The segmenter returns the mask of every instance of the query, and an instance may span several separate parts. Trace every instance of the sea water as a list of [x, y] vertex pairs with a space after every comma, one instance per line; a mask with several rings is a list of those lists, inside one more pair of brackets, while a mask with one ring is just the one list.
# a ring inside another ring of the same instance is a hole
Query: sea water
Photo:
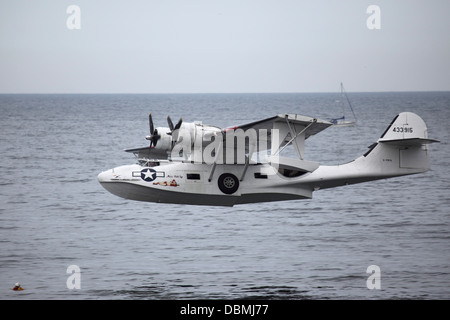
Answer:
[[[450, 185], [449, 146], [450, 92], [407, 92], [401, 93], [348, 93], [357, 117], [357, 125], [350, 127], [332, 127], [306, 140], [305, 159], [326, 164], [338, 164], [350, 161], [365, 153], [399, 112], [414, 111], [426, 121], [430, 138], [439, 139], [442, 143], [430, 145], [431, 170], [426, 173], [314, 192], [313, 199], [221, 207], [146, 203], [121, 199], [105, 191], [97, 181], [98, 172], [135, 161], [134, 157], [122, 149], [145, 146], [149, 143], [144, 137], [149, 134], [148, 113], [152, 112], [155, 126], [167, 126], [166, 116], [170, 115], [175, 123], [181, 116], [185, 122], [199, 121], [224, 128], [255, 121], [281, 113], [296, 113], [326, 120], [341, 116], [340, 96], [334, 93], [286, 94], [38, 95], [0, 95], [1, 132], [0, 139], [0, 299], [450, 299]], [[379, 288], [369, 288], [368, 266], [379, 266]], [[19, 281], [25, 291], [15, 292], [10, 289]], [[78, 267], [79, 273], [72, 273], [71, 265]]]

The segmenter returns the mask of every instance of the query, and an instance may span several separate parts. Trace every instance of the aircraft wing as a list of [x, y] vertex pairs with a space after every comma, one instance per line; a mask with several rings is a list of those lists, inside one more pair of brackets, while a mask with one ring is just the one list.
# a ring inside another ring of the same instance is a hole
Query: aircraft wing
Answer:
[[[238, 155], [240, 151], [245, 150], [245, 154], [248, 155], [262, 151], [271, 150], [271, 155], [275, 155], [281, 152], [283, 147], [289, 144], [293, 145], [300, 159], [303, 160], [304, 142], [306, 139], [332, 125], [332, 123], [314, 118], [295, 114], [280, 114], [275, 116], [257, 121], [232, 127], [229, 127], [221, 130], [223, 142], [223, 150], [228, 154]], [[143, 147], [124, 150], [133, 153], [138, 159], [163, 160], [168, 159], [172, 149], [168, 147], [166, 148], [158, 146], [155, 148]], [[200, 141], [203, 141], [202, 146], [202, 151], [211, 141], [200, 136]], [[195, 137], [198, 131], [193, 126], [192, 133]], [[238, 139], [226, 139], [231, 135], [235, 135]], [[245, 139], [241, 139], [239, 144], [239, 134]], [[187, 156], [189, 159], [192, 150], [189, 151]], [[191, 138], [190, 142], [198, 138]], [[205, 134], [202, 131], [201, 135]], [[171, 145], [168, 142], [167, 146]], [[184, 153], [187, 150], [183, 149]]]
[[138, 159], [160, 160], [164, 160], [168, 159], [168, 151], [166, 150], [161, 150], [153, 148], [149, 148], [149, 146], [145, 146], [147, 147], [133, 148], [124, 150], [125, 152], [129, 152], [134, 154]]
[[[311, 136], [318, 133], [332, 125], [331, 122], [326, 121], [310, 117], [296, 114], [278, 114], [276, 116], [253, 122], [223, 129], [224, 137], [226, 133], [232, 130], [237, 131], [235, 130], [241, 129], [245, 132], [252, 129], [256, 131], [258, 142], [258, 151], [268, 150], [271, 149], [271, 153], [274, 154], [280, 151], [286, 144], [291, 143], [293, 144], [300, 158], [303, 159], [304, 141]], [[246, 153], [249, 148], [246, 146]], [[261, 141], [265, 139], [267, 141]]]
[[276, 116], [253, 122], [236, 126], [223, 129], [223, 133], [229, 130], [241, 129], [245, 131], [251, 128], [257, 130], [261, 129], [265, 129], [269, 131], [275, 127], [277, 127], [280, 125], [288, 127], [288, 124], [291, 125], [301, 126], [307, 128], [304, 133], [306, 139], [311, 136], [318, 133], [323, 130], [332, 125], [330, 122], [306, 116], [295, 114], [278, 114]]

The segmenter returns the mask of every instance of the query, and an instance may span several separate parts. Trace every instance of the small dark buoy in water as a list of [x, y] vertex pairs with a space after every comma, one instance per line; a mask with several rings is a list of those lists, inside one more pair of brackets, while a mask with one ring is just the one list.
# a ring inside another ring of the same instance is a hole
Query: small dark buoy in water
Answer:
[[25, 290], [21, 287], [20, 283], [16, 283], [14, 287], [13, 286], [12, 290], [17, 291]]

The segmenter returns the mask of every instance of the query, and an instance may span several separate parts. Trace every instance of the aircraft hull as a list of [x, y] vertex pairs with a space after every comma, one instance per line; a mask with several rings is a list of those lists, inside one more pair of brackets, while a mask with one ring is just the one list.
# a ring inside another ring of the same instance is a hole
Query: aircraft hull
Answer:
[[[310, 187], [304, 189], [295, 184], [298, 178], [286, 178], [269, 165], [250, 165], [246, 170], [244, 165], [218, 165], [211, 174], [212, 165], [202, 164], [179, 163], [170, 163], [165, 165], [150, 167], [135, 165], [124, 166], [105, 171], [98, 175], [98, 180], [105, 189], [113, 194], [126, 199], [141, 201], [161, 203], [226, 206], [239, 204], [285, 200], [308, 199], [312, 197], [312, 191]], [[230, 183], [222, 179], [230, 175], [237, 179], [235, 187], [230, 192], [221, 189], [221, 185]], [[246, 171], [242, 180], [241, 179], [245, 169]]]

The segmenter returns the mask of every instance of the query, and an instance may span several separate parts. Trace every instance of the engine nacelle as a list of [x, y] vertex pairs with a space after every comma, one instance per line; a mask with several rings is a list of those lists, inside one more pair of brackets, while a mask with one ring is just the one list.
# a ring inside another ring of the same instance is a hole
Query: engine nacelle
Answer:
[[211, 143], [212, 137], [216, 135], [221, 132], [220, 128], [208, 125], [203, 124], [198, 122], [192, 123], [183, 123], [179, 130], [175, 130], [172, 134], [172, 141], [176, 144], [182, 143], [185, 146], [202, 146], [202, 148]]

